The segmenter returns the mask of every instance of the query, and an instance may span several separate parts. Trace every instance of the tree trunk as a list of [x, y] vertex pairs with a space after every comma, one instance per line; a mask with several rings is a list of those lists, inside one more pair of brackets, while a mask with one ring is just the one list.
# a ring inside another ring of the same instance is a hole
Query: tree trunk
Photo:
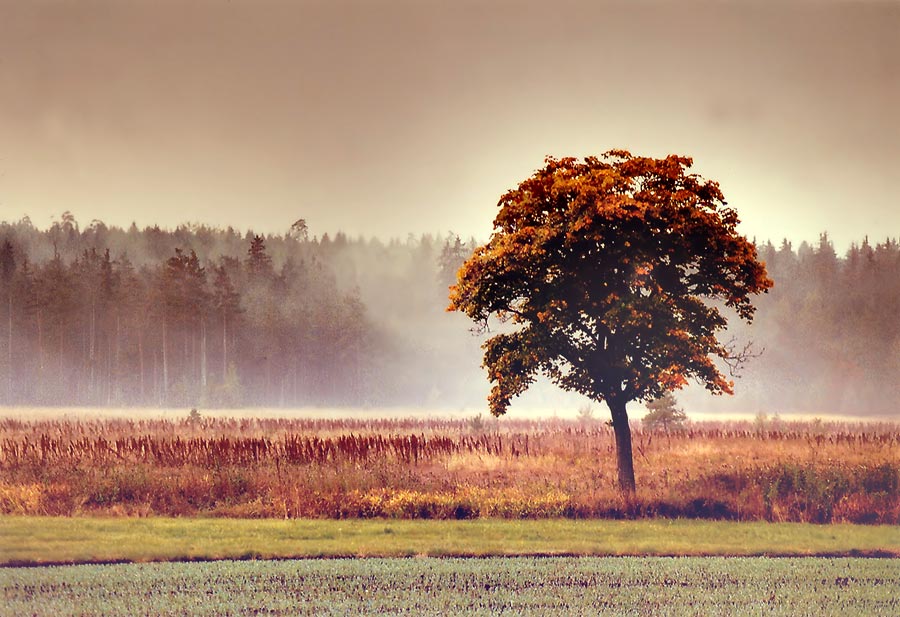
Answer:
[[10, 291], [8, 298], [8, 325], [7, 348], [7, 404], [12, 403], [13, 363], [12, 343], [13, 335], [13, 309], [12, 296]]
[[194, 358], [191, 352], [194, 335], [192, 331], [190, 334], [190, 345], [189, 342], [189, 334], [185, 332], [182, 338], [182, 381], [185, 389], [187, 389], [191, 379], [195, 376], [194, 365]]
[[141, 404], [146, 404], [145, 399], [145, 369], [144, 358], [143, 335], [143, 330], [138, 326], [138, 344], [139, 360], [140, 382], [140, 396]]
[[157, 401], [157, 405], [161, 406], [162, 402], [161, 390], [159, 385], [158, 366], [158, 353], [156, 349], [154, 349], [152, 354], [153, 364], [153, 395]]
[[114, 385], [115, 399], [120, 405], [122, 400], [121, 391], [121, 385], [120, 381], [121, 377], [120, 350], [121, 346], [121, 313], [117, 309], [116, 316], [115, 349], [114, 354], [114, 369], [110, 377], [111, 383], [114, 379]]
[[96, 310], [95, 303], [92, 301], [91, 305], [89, 327], [89, 351], [88, 355], [89, 367], [89, 397], [94, 405], [97, 403], [95, 393], [97, 389], [96, 384], [96, 363], [95, 359], [96, 333]]
[[204, 404], [206, 403], [207, 391], [207, 345], [206, 322], [204, 317], [201, 317], [200, 326], [201, 333], [200, 346], [200, 397]]
[[626, 408], [626, 401], [607, 397], [607, 404], [611, 412], [616, 444], [618, 482], [621, 492], [627, 497], [633, 496], [635, 492], [635, 482], [633, 461], [631, 433]]
[[199, 348], [197, 343], [198, 337], [195, 327], [191, 331], [189, 352], [190, 354], [190, 364], [191, 370], [190, 374], [199, 390], [200, 377], [200, 373], [197, 349]]
[[106, 405], [111, 407], [112, 401], [112, 366], [113, 350], [112, 352], [113, 341], [107, 336], [106, 386]]
[[[58, 387], [64, 390], [66, 387], [66, 381], [64, 355], [64, 346], [65, 342], [64, 333], [64, 328], [62, 318], [57, 321], [59, 330], [58, 341], [58, 360], [57, 364], [58, 376]], [[77, 388], [77, 380], [75, 384]]]
[[223, 311], [222, 321], [223, 325], [222, 360], [222, 383], [224, 384], [226, 380], [228, 371], [228, 341], [227, 318], [227, 314]]
[[37, 317], [38, 345], [38, 362], [40, 379], [41, 383], [43, 381], [44, 367], [43, 333], [42, 320], [42, 316], [40, 312], [38, 312]]
[[164, 314], [162, 324], [162, 355], [163, 373], [162, 396], [162, 401], [168, 403], [168, 367], [167, 344], [167, 324], [165, 315]]

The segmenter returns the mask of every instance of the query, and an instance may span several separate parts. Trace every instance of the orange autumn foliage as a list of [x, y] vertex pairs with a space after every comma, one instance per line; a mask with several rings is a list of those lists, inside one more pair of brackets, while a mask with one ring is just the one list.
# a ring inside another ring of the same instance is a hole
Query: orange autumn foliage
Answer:
[[719, 307], [726, 306], [749, 322], [755, 313], [750, 297], [773, 286], [753, 244], [737, 232], [738, 214], [727, 206], [717, 183], [686, 173], [693, 160], [675, 155], [660, 159], [633, 156], [624, 150], [612, 150], [599, 157], [547, 159], [544, 167], [501, 198], [490, 242], [478, 248], [459, 271], [457, 284], [451, 288], [449, 310], [459, 310], [483, 325], [493, 316], [512, 325], [486, 341], [483, 364], [493, 385], [488, 402], [493, 415], [503, 415], [514, 397], [524, 392], [541, 372], [563, 389], [576, 391], [610, 407], [617, 436], [620, 484], [625, 491], [634, 491], [634, 477], [626, 405], [630, 401], [655, 399], [695, 379], [714, 394], [732, 394], [733, 383], [720, 372], [715, 359], [731, 362], [739, 359], [716, 337], [728, 325]]

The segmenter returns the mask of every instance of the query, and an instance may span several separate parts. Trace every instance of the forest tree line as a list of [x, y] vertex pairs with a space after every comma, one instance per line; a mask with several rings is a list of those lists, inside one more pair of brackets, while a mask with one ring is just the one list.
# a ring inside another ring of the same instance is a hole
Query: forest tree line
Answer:
[[[482, 407], [488, 384], [480, 368], [480, 342], [463, 316], [446, 313], [447, 291], [459, 266], [477, 244], [451, 234], [419, 236], [385, 242], [375, 238], [310, 237], [302, 219], [284, 233], [264, 236], [199, 225], [181, 225], [173, 231], [156, 227], [120, 229], [95, 221], [84, 228], [67, 212], [47, 229], [38, 229], [27, 219], [0, 223], [0, 404], [40, 405], [233, 406], [303, 406], [308, 405]], [[776, 287], [760, 299], [754, 326], [735, 325], [736, 341], [751, 340], [762, 354], [748, 364], [730, 404], [746, 411], [829, 413], [892, 413], [900, 396], [900, 245], [893, 238], [872, 244], [866, 239], [839, 256], [825, 233], [815, 245], [765, 242], [757, 246]]]
[[761, 354], [749, 364], [737, 385], [745, 410], [771, 413], [796, 410], [814, 414], [838, 412], [851, 415], [874, 414], [896, 417], [900, 395], [900, 245], [895, 238], [873, 243], [867, 238], [852, 244], [842, 257], [837, 254], [827, 234], [823, 233], [815, 245], [804, 242], [795, 248], [785, 240], [777, 248], [770, 241], [759, 245], [758, 251], [776, 285], [768, 294], [759, 298], [757, 315], [752, 328], [734, 328], [736, 339], [753, 339]]
[[[360, 299], [360, 286], [347, 279], [353, 264], [342, 264], [342, 254], [351, 243], [343, 236], [309, 240], [302, 220], [283, 236], [266, 237], [198, 226], [182, 226], [171, 232], [154, 227], [141, 230], [108, 228], [99, 221], [82, 230], [68, 212], [48, 230], [37, 230], [27, 219], [0, 227], [0, 292], [3, 320], [0, 366], [0, 401], [9, 404], [212, 406], [269, 405], [365, 405], [393, 403], [386, 374], [397, 347], [375, 321]], [[368, 257], [410, 249], [397, 243], [380, 248], [366, 242]], [[413, 301], [415, 292], [396, 290]], [[344, 282], [338, 282], [338, 270], [344, 270]], [[425, 284], [433, 292], [436, 279]], [[436, 276], [427, 262], [428, 276]]]

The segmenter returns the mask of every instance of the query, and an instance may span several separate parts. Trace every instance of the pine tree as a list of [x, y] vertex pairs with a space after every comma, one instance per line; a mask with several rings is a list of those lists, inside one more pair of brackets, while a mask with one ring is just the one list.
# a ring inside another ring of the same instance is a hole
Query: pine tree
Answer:
[[647, 403], [648, 414], [642, 419], [642, 425], [647, 430], [662, 430], [668, 433], [672, 430], [682, 428], [687, 420], [687, 417], [683, 410], [677, 407], [677, 403], [674, 396], [671, 392], [667, 392], [661, 397]]

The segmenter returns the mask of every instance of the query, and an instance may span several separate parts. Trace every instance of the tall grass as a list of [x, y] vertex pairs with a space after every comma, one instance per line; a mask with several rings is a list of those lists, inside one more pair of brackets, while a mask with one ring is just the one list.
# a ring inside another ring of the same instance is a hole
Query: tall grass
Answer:
[[30, 514], [211, 515], [251, 517], [531, 518], [554, 517], [593, 518], [677, 517], [812, 522], [900, 523], [900, 426], [895, 424], [801, 423], [704, 423], [666, 434], [633, 430], [638, 492], [636, 500], [624, 503], [616, 490], [614, 439], [611, 428], [591, 419], [472, 421], [435, 419], [187, 419], [181, 420], [0, 420], [0, 513]]

